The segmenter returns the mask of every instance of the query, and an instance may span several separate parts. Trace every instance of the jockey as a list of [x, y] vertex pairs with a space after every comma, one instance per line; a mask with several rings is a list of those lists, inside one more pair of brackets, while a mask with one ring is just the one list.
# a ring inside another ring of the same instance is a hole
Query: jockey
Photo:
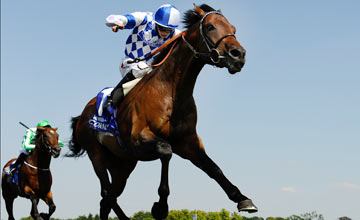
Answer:
[[[20, 154], [17, 159], [15, 163], [12, 165], [12, 169], [9, 172], [9, 173], [12, 178], [13, 173], [19, 165], [23, 163], [25, 160], [25, 159], [31, 152], [35, 147], [36, 145], [36, 140], [37, 128], [30, 128], [26, 130], [22, 143], [22, 145], [20, 149]], [[51, 129], [51, 125], [49, 121], [45, 120], [41, 120], [37, 125], [37, 127], [50, 127]], [[59, 141], [59, 145], [63, 147], [63, 143]]]
[[120, 29], [132, 29], [132, 32], [126, 40], [125, 57], [120, 66], [120, 71], [123, 77], [119, 84], [113, 90], [107, 100], [108, 100], [104, 107], [106, 108], [112, 105], [116, 108], [119, 104], [124, 96], [122, 85], [125, 83], [137, 78], [141, 78], [150, 71], [149, 67], [154, 60], [148, 56], [167, 41], [180, 32], [178, 28], [180, 21], [180, 11], [172, 5], [168, 4], [160, 6], [154, 14], [150, 12], [136, 12], [124, 15], [111, 15], [106, 18], [106, 25], [112, 28], [115, 33]]

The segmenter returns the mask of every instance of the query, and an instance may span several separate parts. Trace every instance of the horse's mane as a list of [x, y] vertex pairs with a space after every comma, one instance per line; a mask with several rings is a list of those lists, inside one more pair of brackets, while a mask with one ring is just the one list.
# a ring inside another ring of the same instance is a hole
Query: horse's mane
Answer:
[[[201, 17], [193, 10], [190, 10], [186, 11], [183, 18], [183, 22], [185, 26], [186, 29], [188, 29], [193, 25], [200, 21], [201, 19]], [[177, 40], [167, 46], [163, 49], [161, 51], [154, 59], [153, 64], [156, 64], [161, 62], [165, 57], [168, 53], [171, 47]], [[199, 8], [206, 12], [215, 11], [215, 9], [206, 4], [202, 4]]]
[[[193, 25], [200, 21], [201, 19], [201, 17], [194, 11], [196, 10], [188, 10], [187, 12], [186, 10], [183, 20], [184, 25], [185, 23], [185, 28], [188, 29]], [[199, 8], [206, 12], [215, 11], [215, 9], [206, 4], [202, 4]]]

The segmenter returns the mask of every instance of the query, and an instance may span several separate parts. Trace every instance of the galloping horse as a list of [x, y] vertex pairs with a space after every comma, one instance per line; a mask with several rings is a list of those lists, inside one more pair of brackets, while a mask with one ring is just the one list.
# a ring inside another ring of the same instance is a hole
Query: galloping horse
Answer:
[[[2, 194], [6, 204], [6, 208], [9, 216], [8, 220], [14, 220], [13, 211], [13, 205], [14, 199], [18, 196], [29, 198], [32, 203], [31, 215], [35, 220], [49, 219], [55, 210], [56, 207], [53, 201], [53, 198], [51, 190], [52, 180], [52, 176], [49, 168], [52, 156], [56, 159], [60, 154], [61, 149], [58, 143], [58, 133], [56, 132], [57, 128], [41, 127], [37, 127], [36, 146], [31, 154], [26, 157], [24, 164], [20, 167], [18, 175], [18, 186], [14, 183], [7, 180], [8, 176], [3, 173], [2, 176]], [[49, 206], [49, 214], [43, 213], [39, 214], [37, 206], [40, 198]], [[9, 166], [16, 159], [14, 158], [7, 163], [4, 168]]]
[[[96, 111], [96, 96], [87, 105], [81, 115], [72, 119], [72, 125], [73, 133], [68, 156], [78, 157], [87, 152], [101, 184], [100, 218], [104, 220], [108, 218], [109, 212], [113, 209], [120, 220], [129, 219], [116, 202], [116, 198], [123, 192], [127, 179], [139, 161], [161, 160], [161, 180], [158, 192], [160, 199], [152, 206], [152, 214], [155, 219], [165, 219], [168, 214], [168, 208], [167, 199], [169, 195], [168, 176], [169, 161], [174, 153], [190, 161], [205, 172], [221, 186], [231, 200], [238, 204], [238, 211], [257, 212], [256, 206], [245, 196], [225, 177], [220, 169], [206, 154], [202, 143], [196, 131], [197, 115], [193, 92], [197, 77], [204, 65], [208, 64], [220, 67], [226, 67], [231, 74], [239, 72], [245, 63], [245, 50], [235, 38], [235, 29], [221, 13], [204, 4], [186, 12], [184, 19], [186, 29], [178, 39], [174, 41], [156, 57], [154, 63], [158, 63], [167, 54], [171, 54], [158, 66], [153, 68], [152, 72], [145, 76], [127, 95], [118, 108], [116, 114], [120, 137], [125, 146], [120, 146], [119, 141], [114, 136], [96, 131], [89, 127], [89, 121]], [[111, 176], [110, 181], [107, 170]]]

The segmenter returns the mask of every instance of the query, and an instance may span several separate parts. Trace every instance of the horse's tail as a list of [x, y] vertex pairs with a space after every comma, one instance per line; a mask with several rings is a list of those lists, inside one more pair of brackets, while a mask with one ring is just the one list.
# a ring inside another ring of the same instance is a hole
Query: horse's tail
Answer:
[[70, 152], [69, 152], [64, 156], [69, 157], [78, 157], [82, 156], [85, 152], [85, 149], [82, 148], [78, 142], [76, 136], [76, 130], [77, 124], [80, 118], [80, 116], [76, 116], [78, 117], [72, 117], [71, 122], [72, 134], [72, 138], [69, 142], [69, 148]]

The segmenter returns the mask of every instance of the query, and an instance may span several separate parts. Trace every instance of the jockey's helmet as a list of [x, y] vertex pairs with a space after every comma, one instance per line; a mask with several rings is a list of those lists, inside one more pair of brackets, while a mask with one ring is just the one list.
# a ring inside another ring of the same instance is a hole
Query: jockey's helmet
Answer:
[[161, 26], [173, 29], [178, 27], [180, 23], [180, 13], [178, 9], [172, 5], [170, 4], [166, 4], [161, 6], [160, 6], [155, 13], [154, 16], [155, 23]]
[[51, 127], [51, 125], [49, 121], [45, 120], [41, 120], [37, 125], [37, 127], [48, 127], [46, 126]]

